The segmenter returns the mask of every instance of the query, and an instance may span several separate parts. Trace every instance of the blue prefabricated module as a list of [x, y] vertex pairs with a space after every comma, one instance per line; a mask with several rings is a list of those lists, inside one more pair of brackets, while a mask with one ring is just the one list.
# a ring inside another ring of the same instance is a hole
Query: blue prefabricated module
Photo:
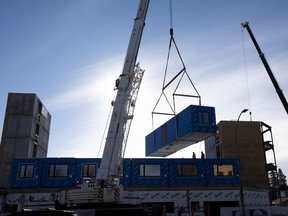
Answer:
[[131, 185], [131, 181], [130, 183], [131, 177], [130, 171], [131, 169], [131, 163], [132, 159], [123, 159], [123, 174], [121, 178], [120, 179], [120, 184], [123, 185], [127, 185], [127, 186]]
[[146, 156], [165, 157], [178, 151], [186, 147], [204, 140], [216, 133], [216, 128], [215, 107], [191, 105], [172, 118], [152, 132], [146, 136]]
[[[227, 186], [232, 186], [239, 185], [239, 161], [236, 159], [225, 159], [221, 158], [215, 159], [187, 159], [145, 158], [136, 158], [132, 159], [123, 159], [123, 174], [120, 179], [120, 183], [125, 187], [147, 188], [152, 186], [159, 188], [163, 187], [172, 188], [180, 187]], [[96, 178], [97, 168], [99, 167], [101, 159], [97, 158], [42, 158], [40, 159], [30, 158], [28, 159], [14, 159], [12, 167], [10, 181], [10, 188], [72, 188], [82, 183], [84, 178], [88, 178], [92, 180]]]
[[135, 186], [134, 187], [146, 185], [153, 186], [168, 186], [169, 182], [169, 162], [168, 160], [158, 159], [133, 159], [131, 162], [130, 178], [131, 186]]
[[169, 160], [170, 166], [170, 173], [169, 171], [170, 179], [170, 186], [206, 186], [206, 176], [204, 175], [206, 162], [207, 160], [205, 161], [201, 159], [171, 159]]
[[80, 158], [75, 160], [75, 178], [76, 184], [82, 184], [83, 182], [83, 178], [88, 178], [94, 180], [96, 180], [96, 176], [97, 170], [100, 165], [101, 161], [101, 159], [97, 158]]
[[239, 169], [239, 165], [238, 161], [235, 161], [235, 159], [222, 159], [224, 160], [218, 159], [208, 159], [207, 161], [206, 159], [205, 172], [206, 176], [207, 180], [206, 179], [206, 184], [211, 186], [220, 185], [230, 184], [231, 185], [237, 185], [240, 183], [240, 179], [236, 176], [238, 176]]
[[48, 158], [44, 161], [43, 165], [42, 174], [42, 187], [71, 187], [75, 185], [74, 176], [76, 172], [75, 167], [75, 159], [73, 158]]
[[42, 159], [26, 158], [28, 159], [18, 159], [13, 161], [11, 172], [10, 182], [10, 186], [13, 188], [33, 188], [37, 187], [42, 184], [41, 183], [42, 169]]

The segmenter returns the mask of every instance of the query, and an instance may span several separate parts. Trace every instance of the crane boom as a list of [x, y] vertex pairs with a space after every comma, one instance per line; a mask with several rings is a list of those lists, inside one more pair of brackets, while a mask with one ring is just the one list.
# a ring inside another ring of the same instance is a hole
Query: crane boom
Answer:
[[100, 167], [97, 172], [96, 180], [107, 186], [119, 185], [119, 178], [122, 168], [122, 160], [128, 136], [138, 91], [141, 83], [142, 77], [144, 72], [136, 63], [139, 48], [149, 3], [149, 0], [141, 0], [136, 17], [134, 21], [134, 24], [122, 72], [116, 82], [116, 86], [117, 94], [114, 102], [113, 103], [113, 109], [107, 134], [107, 136]]
[[255, 46], [261, 60], [271, 80], [282, 103], [287, 114], [288, 114], [288, 104], [286, 99], [277, 81], [272, 72], [268, 63], [257, 42], [249, 26], [249, 23], [247, 22], [243, 22], [245, 23], [241, 23], [242, 27], [247, 29], [248, 32]]
[[150, 0], [140, 0], [139, 6], [135, 20], [126, 55], [122, 72], [116, 82], [115, 90], [117, 90], [116, 98], [112, 103], [113, 108], [112, 112], [101, 163], [96, 175], [96, 182], [89, 179], [84, 178], [80, 188], [76, 188], [66, 191], [61, 191], [60, 205], [65, 206], [75, 205], [88, 206], [92, 203], [98, 204], [106, 209], [108, 204], [108, 209], [112, 207], [110, 204], [115, 204], [118, 209], [125, 201], [129, 202], [131, 196], [135, 200], [135, 194], [126, 192], [119, 183], [119, 179], [122, 172], [123, 159], [131, 123], [133, 116], [136, 100], [144, 72], [136, 62], [141, 39], [145, 23], [145, 20]]

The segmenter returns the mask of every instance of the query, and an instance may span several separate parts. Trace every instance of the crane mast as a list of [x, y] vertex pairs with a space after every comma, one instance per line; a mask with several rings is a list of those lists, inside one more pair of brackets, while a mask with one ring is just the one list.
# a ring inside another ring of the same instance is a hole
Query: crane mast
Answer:
[[253, 34], [251, 28], [250, 30], [249, 23], [247, 22], [245, 22], [241, 24], [243, 28], [246, 28], [253, 42], [261, 60], [271, 80], [282, 103], [287, 114], [288, 114], [288, 104], [283, 92], [278, 84], [278, 83], [272, 72], [268, 63], [257, 42]]
[[119, 178], [122, 172], [122, 161], [124, 154], [134, 110], [138, 92], [144, 71], [139, 66], [136, 62], [144, 25], [149, 3], [149, 0], [141, 0], [135, 20], [126, 55], [122, 72], [116, 82], [115, 90], [117, 90], [116, 100], [112, 102], [113, 108], [111, 117], [101, 163], [97, 173], [96, 179], [99, 184], [105, 187], [111, 187], [119, 185]]

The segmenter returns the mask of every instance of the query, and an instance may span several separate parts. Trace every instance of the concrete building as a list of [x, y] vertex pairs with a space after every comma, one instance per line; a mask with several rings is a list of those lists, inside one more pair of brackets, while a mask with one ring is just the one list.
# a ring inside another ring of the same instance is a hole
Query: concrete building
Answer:
[[[6, 111], [3, 128], [0, 149], [0, 171], [1, 175], [0, 182], [0, 188], [9, 188], [9, 180], [12, 161], [17, 158], [46, 158], [47, 156], [51, 116], [36, 94], [10, 93], [8, 95]], [[30, 170], [23, 170], [24, 173]]]

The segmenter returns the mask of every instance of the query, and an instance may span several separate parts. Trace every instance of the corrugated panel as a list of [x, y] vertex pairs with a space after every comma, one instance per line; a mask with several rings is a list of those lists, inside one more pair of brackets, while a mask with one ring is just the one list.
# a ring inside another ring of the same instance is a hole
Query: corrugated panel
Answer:
[[216, 133], [216, 127], [215, 108], [213, 107], [191, 105], [172, 118], [155, 130], [146, 136], [146, 156], [150, 156], [165, 157], [191, 145], [204, 140]]

